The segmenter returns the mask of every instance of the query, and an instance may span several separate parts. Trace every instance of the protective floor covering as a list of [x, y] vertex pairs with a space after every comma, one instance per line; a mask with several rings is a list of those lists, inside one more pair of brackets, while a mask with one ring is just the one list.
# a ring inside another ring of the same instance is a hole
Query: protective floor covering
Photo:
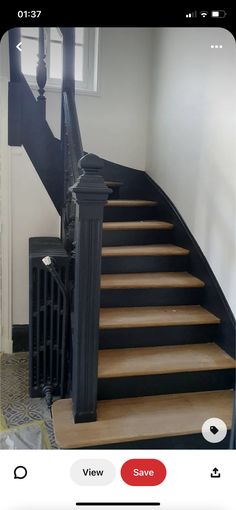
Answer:
[[20, 425], [30, 422], [33, 420], [44, 420], [48, 433], [51, 445], [53, 449], [57, 448], [54, 437], [52, 420], [44, 399], [36, 398], [33, 399], [29, 397], [28, 386], [28, 353], [17, 353], [13, 354], [4, 354], [1, 358], [0, 381], [1, 395], [1, 409], [7, 423], [8, 427]]

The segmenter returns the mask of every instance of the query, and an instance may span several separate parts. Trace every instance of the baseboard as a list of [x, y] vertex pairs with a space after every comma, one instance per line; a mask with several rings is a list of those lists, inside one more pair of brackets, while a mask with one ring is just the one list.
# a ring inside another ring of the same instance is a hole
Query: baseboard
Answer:
[[13, 325], [12, 328], [13, 352], [18, 352], [28, 352], [29, 350], [29, 325], [27, 324], [23, 324], [21, 325]]

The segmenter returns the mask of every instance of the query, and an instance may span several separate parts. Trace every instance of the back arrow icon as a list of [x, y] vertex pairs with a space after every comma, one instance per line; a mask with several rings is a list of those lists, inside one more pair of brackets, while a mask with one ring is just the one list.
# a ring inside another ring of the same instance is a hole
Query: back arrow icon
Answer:
[[22, 47], [21, 49], [22, 42], [19, 42], [16, 46], [17, 49], [21, 52], [22, 52]]

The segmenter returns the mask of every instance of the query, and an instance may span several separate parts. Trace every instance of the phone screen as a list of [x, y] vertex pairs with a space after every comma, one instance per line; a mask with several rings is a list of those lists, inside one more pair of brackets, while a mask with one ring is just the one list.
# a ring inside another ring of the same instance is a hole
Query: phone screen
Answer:
[[66, 510], [85, 507], [89, 510], [144, 510], [160, 508], [164, 510], [233, 510], [235, 506], [235, 357], [236, 265], [235, 220], [236, 180], [235, 176], [236, 70], [235, 19], [232, 9], [162, 8], [156, 14], [126, 21], [119, 12], [116, 19], [79, 14], [76, 9], [11, 10], [2, 23], [0, 47], [1, 297], [0, 389], [0, 500], [2, 510]]

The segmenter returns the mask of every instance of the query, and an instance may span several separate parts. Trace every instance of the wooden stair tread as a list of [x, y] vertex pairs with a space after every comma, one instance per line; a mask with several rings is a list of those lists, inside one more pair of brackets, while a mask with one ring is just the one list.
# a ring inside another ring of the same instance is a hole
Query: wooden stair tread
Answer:
[[155, 245], [142, 245], [120, 246], [110, 246], [102, 248], [102, 257], [111, 256], [183, 256], [189, 254], [189, 250], [172, 244], [159, 244]]
[[220, 319], [199, 305], [188, 305], [184, 306], [163, 306], [131, 307], [101, 308], [100, 311], [100, 329], [132, 328], [147, 327], [169, 326], [186, 325], [215, 324], [219, 323]]
[[72, 404], [71, 399], [58, 400], [52, 405], [54, 430], [57, 443], [60, 448], [69, 449], [132, 441], [201, 433], [202, 424], [210, 417], [216, 416], [224, 421], [229, 429], [231, 427], [233, 396], [233, 391], [229, 390], [222, 391], [212, 391], [130, 398], [101, 401], [97, 403], [97, 422], [74, 424], [72, 414]]
[[141, 200], [137, 199], [133, 200], [123, 199], [118, 199], [116, 200], [108, 200], [106, 206], [111, 207], [125, 207], [148, 206], [154, 206], [159, 202], [147, 200]]
[[199, 344], [156, 347], [150, 347], [115, 349], [105, 349], [99, 351], [98, 378], [128, 377], [133, 376], [139, 376], [198, 371], [211, 370], [232, 369], [236, 368], [236, 362], [224, 351], [217, 345], [213, 343]]
[[152, 273], [110, 274], [105, 274], [101, 276], [101, 289], [117, 289], [162, 288], [184, 288], [203, 287], [205, 283], [187, 272], [158, 272], [156, 273]]
[[103, 225], [103, 230], [121, 231], [128, 230], [168, 230], [173, 229], [173, 224], [168, 222], [162, 221], [150, 220], [146, 220], [144, 221], [130, 221], [104, 222]]
[[105, 181], [105, 184], [109, 187], [114, 187], [112, 188], [119, 187], [124, 183], [120, 181]]

